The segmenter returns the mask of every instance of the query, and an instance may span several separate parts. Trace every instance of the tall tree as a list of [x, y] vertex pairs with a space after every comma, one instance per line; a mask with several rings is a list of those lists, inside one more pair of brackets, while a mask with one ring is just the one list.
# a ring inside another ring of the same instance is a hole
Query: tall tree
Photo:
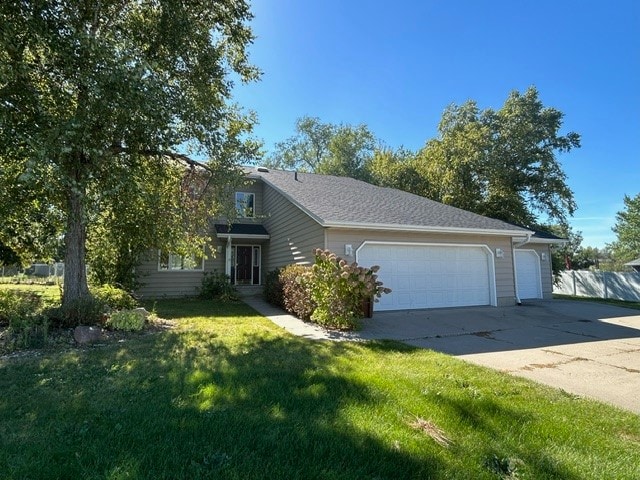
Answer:
[[560, 134], [563, 114], [554, 108], [544, 107], [535, 88], [531, 86], [523, 95], [516, 91], [510, 94], [502, 108], [496, 111], [489, 109], [480, 111], [475, 102], [469, 101], [462, 105], [451, 105], [445, 112], [439, 126], [439, 137], [428, 142], [418, 154], [424, 164], [432, 191], [430, 196], [436, 200], [482, 214], [527, 226], [534, 226], [541, 214], [548, 221], [565, 223], [576, 207], [572, 192], [566, 183], [566, 177], [556, 155], [580, 146], [580, 137], [577, 133]]
[[[126, 187], [137, 178], [150, 178], [143, 172], [150, 167], [181, 184], [188, 178], [191, 187], [183, 189], [182, 199], [202, 200], [202, 207], [192, 211], [209, 215], [217, 205], [206, 193], [208, 187], [238, 176], [234, 167], [238, 158], [252, 157], [257, 145], [245, 139], [253, 120], [229, 104], [234, 75], [242, 81], [254, 81], [260, 74], [248, 61], [246, 47], [254, 39], [247, 23], [252, 17], [246, 0], [140, 1], [103, 0], [95, 3], [82, 0], [52, 0], [47, 2], [7, 0], [0, 3], [0, 184], [24, 187], [37, 193], [45, 208], [64, 212], [65, 272], [63, 302], [71, 302], [88, 295], [85, 262], [87, 228], [113, 192]], [[163, 212], [151, 211], [149, 215], [173, 215], [186, 221], [181, 237], [197, 241], [181, 242], [191, 246], [207, 238], [200, 221], [190, 221], [180, 208]], [[205, 155], [213, 160], [202, 165], [178, 150], [186, 148], [186, 152]], [[119, 216], [122, 211], [115, 207], [112, 215]]]
[[395, 150], [388, 148], [376, 148], [372, 157], [366, 164], [366, 176], [369, 182], [379, 186], [404, 190], [422, 196], [429, 196], [431, 192], [430, 187], [415, 153], [403, 148], [399, 148]]
[[565, 243], [552, 246], [551, 259], [554, 276], [558, 276], [561, 271], [575, 269], [583, 268], [581, 261], [577, 254], [582, 249], [581, 245], [583, 240], [582, 231], [574, 232], [570, 225], [566, 224], [555, 224], [553, 225], [542, 225], [537, 228], [549, 232], [559, 237], [567, 240]]
[[296, 120], [295, 135], [275, 145], [275, 150], [269, 157], [266, 165], [275, 168], [290, 169], [364, 179], [366, 175], [366, 164], [373, 154], [375, 146], [375, 137], [365, 125], [352, 126], [343, 124], [337, 125], [322, 122], [316, 117], [303, 117]]
[[623, 264], [636, 258], [640, 257], [640, 192], [634, 197], [624, 195], [624, 209], [616, 214], [616, 223], [612, 229], [617, 236], [616, 241], [611, 244], [611, 247], [614, 259], [617, 263]]

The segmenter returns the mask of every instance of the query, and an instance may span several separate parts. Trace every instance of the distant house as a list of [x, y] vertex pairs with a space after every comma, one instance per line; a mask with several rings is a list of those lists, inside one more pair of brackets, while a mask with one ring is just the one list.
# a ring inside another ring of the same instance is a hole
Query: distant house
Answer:
[[626, 266], [627, 266], [631, 267], [634, 271], [639, 272], [640, 272], [640, 258], [636, 259], [624, 264]]
[[292, 263], [311, 264], [315, 247], [328, 249], [349, 261], [356, 261], [363, 266], [380, 265], [379, 278], [394, 291], [375, 304], [375, 310], [414, 309], [482, 305], [505, 306], [527, 299], [552, 297], [552, 283], [550, 246], [561, 239], [453, 207], [395, 189], [379, 187], [351, 178], [255, 168], [246, 170], [250, 185], [235, 193], [236, 206], [241, 219], [230, 225], [220, 221], [214, 225], [217, 241], [213, 258], [182, 257], [160, 252], [157, 261], [146, 262], [138, 270], [144, 284], [139, 293], [148, 297], [189, 295], [197, 292], [204, 272], [216, 271], [227, 274], [240, 290], [260, 287], [268, 271]]

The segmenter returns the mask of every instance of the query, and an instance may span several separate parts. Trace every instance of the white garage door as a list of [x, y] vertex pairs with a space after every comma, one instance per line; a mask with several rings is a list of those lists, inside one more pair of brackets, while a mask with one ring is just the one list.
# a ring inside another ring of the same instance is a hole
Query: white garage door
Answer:
[[533, 250], [515, 250], [516, 266], [516, 277], [519, 299], [531, 299], [542, 298], [541, 276], [540, 263], [537, 253]]
[[357, 262], [363, 266], [380, 265], [378, 275], [384, 286], [392, 289], [392, 293], [384, 296], [374, 306], [374, 310], [394, 310], [495, 304], [495, 287], [493, 258], [488, 249], [482, 246], [464, 246], [413, 244], [395, 244], [367, 242], [357, 251]]

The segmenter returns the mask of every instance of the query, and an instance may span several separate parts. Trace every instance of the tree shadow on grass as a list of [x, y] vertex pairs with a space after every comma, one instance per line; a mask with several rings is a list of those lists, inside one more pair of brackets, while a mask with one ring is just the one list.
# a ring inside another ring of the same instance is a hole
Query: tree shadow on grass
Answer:
[[[567, 465], [560, 462], [544, 448], [533, 448], [529, 442], [525, 444], [518, 441], [518, 435], [513, 436], [513, 432], [505, 432], [504, 428], [518, 432], [527, 425], [536, 421], [535, 414], [511, 407], [491, 397], [485, 397], [480, 399], [456, 397], [442, 394], [438, 396], [439, 404], [445, 416], [456, 419], [474, 431], [482, 433], [483, 437], [493, 439], [481, 448], [483, 458], [477, 460], [488, 470], [496, 474], [501, 478], [520, 478], [517, 472], [524, 473], [524, 478], [556, 478], [566, 480], [579, 480], [583, 478]], [[546, 441], [553, 442], [552, 438]]]
[[366, 385], [355, 382], [342, 371], [325, 368], [333, 357], [349, 346], [314, 343], [286, 336], [265, 337], [249, 335], [232, 344], [206, 332], [168, 332], [143, 338], [129, 344], [85, 352], [75, 352], [14, 366], [13, 382], [0, 369], [0, 387], [10, 387], [8, 394], [30, 391], [18, 404], [4, 399], [0, 404], [2, 452], [0, 456], [0, 468], [8, 478], [432, 478], [444, 475], [444, 466], [437, 457], [414, 457], [397, 450], [392, 444], [355, 426], [346, 413], [350, 405], [361, 407], [374, 403]]

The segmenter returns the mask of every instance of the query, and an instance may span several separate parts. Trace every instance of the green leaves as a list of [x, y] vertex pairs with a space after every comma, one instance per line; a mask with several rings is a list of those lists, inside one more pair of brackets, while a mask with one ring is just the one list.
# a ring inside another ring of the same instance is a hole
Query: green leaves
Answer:
[[624, 209], [616, 214], [616, 223], [612, 230], [617, 235], [617, 239], [611, 246], [615, 259], [622, 264], [640, 257], [640, 192], [633, 197], [626, 195], [624, 197]]
[[556, 109], [543, 106], [534, 87], [530, 87], [523, 95], [516, 91], [511, 93], [500, 110], [479, 110], [475, 102], [469, 101], [462, 105], [451, 105], [445, 112], [439, 126], [439, 138], [429, 141], [418, 155], [424, 167], [426, 179], [431, 187], [428, 196], [442, 202], [492, 217], [527, 226], [534, 225], [539, 216], [564, 224], [576, 208], [573, 194], [566, 183], [566, 177], [556, 155], [580, 146], [580, 136], [572, 131], [566, 135], [559, 135], [563, 114]]
[[[47, 215], [60, 212], [67, 216], [67, 281], [84, 282], [76, 270], [83, 270], [85, 229], [90, 232], [92, 259], [108, 258], [136, 258], [141, 250], [159, 244], [180, 247], [206, 241], [205, 225], [209, 216], [221, 208], [222, 193], [211, 194], [212, 187], [238, 181], [235, 163], [249, 161], [257, 154], [259, 145], [248, 136], [256, 118], [231, 104], [232, 75], [249, 82], [260, 77], [257, 69], [249, 64], [246, 48], [254, 38], [248, 25], [251, 16], [248, 2], [241, 0], [140, 2], [60, 0], [33, 2], [10, 0], [0, 2], [0, 145], [1, 158], [0, 185], [15, 193], [28, 184], [28, 201], [40, 200]], [[36, 219], [35, 208], [18, 209], [27, 220], [26, 224], [0, 228], [0, 241], [6, 243], [12, 234], [30, 230]], [[197, 163], [178, 153], [188, 145], [192, 152], [214, 159], [208, 164], [198, 166], [201, 177], [190, 175]], [[87, 292], [86, 287], [78, 289], [65, 285], [65, 292]], [[57, 217], [51, 223], [59, 232], [63, 231]], [[28, 248], [34, 255], [39, 248]]]
[[306, 116], [299, 118], [296, 122], [296, 134], [282, 142], [277, 143], [275, 151], [269, 158], [267, 165], [274, 168], [291, 169], [363, 179], [367, 178], [366, 165], [373, 153], [375, 144], [375, 138], [366, 125], [351, 126], [342, 124], [338, 125], [321, 122], [319, 118]]

